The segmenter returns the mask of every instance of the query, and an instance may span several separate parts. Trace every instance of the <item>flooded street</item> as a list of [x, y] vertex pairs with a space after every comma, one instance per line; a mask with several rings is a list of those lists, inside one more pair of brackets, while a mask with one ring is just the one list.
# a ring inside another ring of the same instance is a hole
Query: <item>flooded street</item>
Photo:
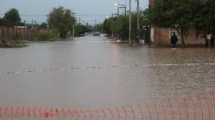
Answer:
[[[113, 108], [117, 106], [126, 106], [149, 103], [153, 101], [168, 100], [166, 99], [174, 100], [179, 97], [188, 97], [215, 91], [215, 49], [205, 48], [179, 48], [174, 52], [169, 48], [148, 48], [147, 46], [139, 45], [135, 47], [129, 47], [128, 43], [120, 43], [111, 41], [103, 37], [87, 36], [61, 42], [34, 43], [30, 43], [29, 47], [21, 48], [4, 49], [0, 48], [0, 106], [41, 106], [57, 108], [99, 109], [104, 108]], [[213, 105], [213, 100], [208, 94], [209, 104]], [[211, 113], [214, 113], [214, 106], [210, 106]], [[194, 103], [198, 103], [197, 98], [194, 97]]]

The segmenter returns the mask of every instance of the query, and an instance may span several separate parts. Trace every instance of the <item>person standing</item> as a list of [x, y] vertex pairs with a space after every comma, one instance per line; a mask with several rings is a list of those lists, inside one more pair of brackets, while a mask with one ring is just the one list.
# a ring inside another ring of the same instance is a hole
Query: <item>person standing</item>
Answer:
[[178, 39], [175, 33], [173, 33], [173, 35], [171, 37], [172, 50], [176, 51], [174, 50], [176, 50], [176, 46]]
[[212, 38], [212, 36], [213, 38], [212, 33], [208, 33], [207, 35], [206, 33], [206, 40], [207, 44], [206, 42], [207, 47], [211, 47]]
[[211, 43], [211, 47], [214, 48], [214, 33], [212, 34]]

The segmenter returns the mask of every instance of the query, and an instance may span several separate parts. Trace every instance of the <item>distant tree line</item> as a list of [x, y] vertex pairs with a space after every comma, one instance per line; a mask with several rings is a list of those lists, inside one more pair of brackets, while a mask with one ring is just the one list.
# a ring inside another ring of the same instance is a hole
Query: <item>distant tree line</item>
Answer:
[[44, 22], [40, 24], [28, 24], [24, 22], [26, 21], [22, 22], [21, 20], [19, 12], [17, 9], [13, 8], [6, 12], [3, 18], [0, 18], [0, 26], [6, 26], [10, 27], [19, 26], [27, 26], [31, 28], [46, 29], [46, 31], [39, 34], [38, 37], [39, 40], [51, 40], [61, 38], [63, 39], [71, 36], [73, 32], [73, 30], [75, 31], [75, 35], [78, 36], [85, 33], [86, 32], [91, 32], [92, 30], [92, 26], [88, 25], [90, 24], [83, 25], [79, 23], [76, 24], [76, 17], [75, 19], [74, 14], [70, 9], [66, 9], [60, 6], [58, 7], [53, 9], [48, 15], [47, 22]]
[[[206, 33], [210, 32], [215, 33], [215, 0], [154, 0], [154, 4], [144, 11], [140, 11], [140, 31], [137, 30], [137, 13], [132, 11], [132, 29], [131, 36], [133, 40], [137, 40], [137, 35], [143, 36], [144, 30], [145, 27], [151, 25], [168, 28], [173, 26], [180, 34], [182, 42], [185, 46], [184, 38], [187, 36], [187, 32], [190, 27], [195, 27], [197, 31], [201, 32]], [[104, 22], [100, 24], [96, 24], [95, 27], [88, 25], [77, 24], [74, 14], [70, 9], [66, 9], [60, 6], [61, 7], [54, 8], [48, 15], [47, 22], [36, 26], [42, 28], [49, 28], [50, 31], [54, 31], [54, 34], [57, 34], [56, 37], [65, 38], [72, 33], [74, 29], [77, 36], [86, 33], [84, 32], [98, 31], [106, 33], [111, 37], [115, 37], [124, 40], [128, 40], [128, 25], [129, 27], [128, 15], [121, 15], [113, 16], [104, 20]], [[0, 26], [7, 26], [26, 25], [21, 20], [18, 10], [13, 8], [4, 14], [6, 15], [2, 18], [0, 18]]]
[[[144, 10], [139, 13], [140, 15], [140, 31], [137, 31], [137, 27], [136, 29], [137, 23], [137, 14], [136, 12], [132, 12], [132, 39], [136, 39], [136, 34], [137, 36], [138, 32], [143, 33], [144, 31], [144, 27], [146, 27], [152, 25], [159, 27], [167, 28], [172, 27], [176, 29], [180, 34], [182, 38], [182, 42], [185, 46], [184, 38], [187, 36], [187, 32], [190, 27], [195, 27], [197, 31], [201, 32], [206, 33], [210, 32], [215, 33], [215, 1], [213, 0], [154, 0], [154, 4], [149, 7], [149, 8]], [[128, 15], [118, 15], [120, 16], [111, 17], [105, 20], [102, 25], [101, 29], [110, 36], [113, 34], [114, 38], [115, 37], [119, 36], [122, 40], [128, 40], [128, 30], [129, 26]]]
[[[106, 18], [102, 24], [100, 29], [104, 32], [110, 36], [108, 37], [112, 37], [123, 40], [124, 41], [128, 40], [129, 34], [129, 17], [128, 13], [127, 15], [122, 14], [124, 15], [120, 15], [109, 17], [111, 18]], [[133, 40], [137, 40], [137, 37], [139, 35], [139, 31], [141, 36], [144, 36], [142, 35], [144, 31], [144, 27], [147, 26], [148, 22], [147, 15], [145, 11], [140, 11], [140, 22], [139, 20], [140, 26], [140, 31], [137, 30], [137, 14], [136, 12], [132, 12], [131, 14], [132, 16], [132, 20], [131, 22], [132, 26], [131, 33], [131, 37]], [[137, 42], [139, 41], [135, 41]]]
[[2, 18], [0, 18], [0, 26], [15, 26], [21, 25], [25, 24], [21, 22], [21, 20], [18, 10], [17, 10], [13, 8], [11, 9], [5, 13], [4, 17]]

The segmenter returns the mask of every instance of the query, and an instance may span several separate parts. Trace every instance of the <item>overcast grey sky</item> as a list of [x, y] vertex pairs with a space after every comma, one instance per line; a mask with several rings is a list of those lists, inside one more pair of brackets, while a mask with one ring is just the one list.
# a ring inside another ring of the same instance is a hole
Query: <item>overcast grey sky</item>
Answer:
[[[99, 22], [103, 22], [103, 21], [106, 17], [107, 16], [111, 16], [113, 12], [114, 14], [117, 13], [117, 7], [113, 5], [116, 3], [123, 4], [127, 6], [127, 11], [128, 9], [129, 0], [0, 0], [0, 17], [2, 18], [6, 12], [12, 8], [14, 8], [18, 10], [22, 20], [23, 22], [24, 20], [28, 23], [32, 23], [32, 20], [39, 22], [37, 23], [46, 22], [47, 17], [46, 17], [53, 8], [58, 8], [56, 7], [62, 6], [67, 9], [70, 9], [77, 14], [75, 16], [77, 19], [80, 18], [86, 23], [95, 24], [95, 21]], [[148, 7], [148, 0], [140, 0], [140, 9], [144, 9]], [[136, 0], [132, 0], [132, 11], [136, 11]], [[123, 11], [123, 9], [120, 10]]]

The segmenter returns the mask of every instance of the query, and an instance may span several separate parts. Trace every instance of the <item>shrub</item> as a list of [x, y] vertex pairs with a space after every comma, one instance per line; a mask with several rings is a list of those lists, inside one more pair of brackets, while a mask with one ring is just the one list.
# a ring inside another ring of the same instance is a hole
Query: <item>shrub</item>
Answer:
[[48, 32], [42, 32], [38, 34], [38, 40], [41, 41], [53, 41], [56, 37], [57, 39], [57, 35], [55, 35], [55, 33], [50, 31]]

